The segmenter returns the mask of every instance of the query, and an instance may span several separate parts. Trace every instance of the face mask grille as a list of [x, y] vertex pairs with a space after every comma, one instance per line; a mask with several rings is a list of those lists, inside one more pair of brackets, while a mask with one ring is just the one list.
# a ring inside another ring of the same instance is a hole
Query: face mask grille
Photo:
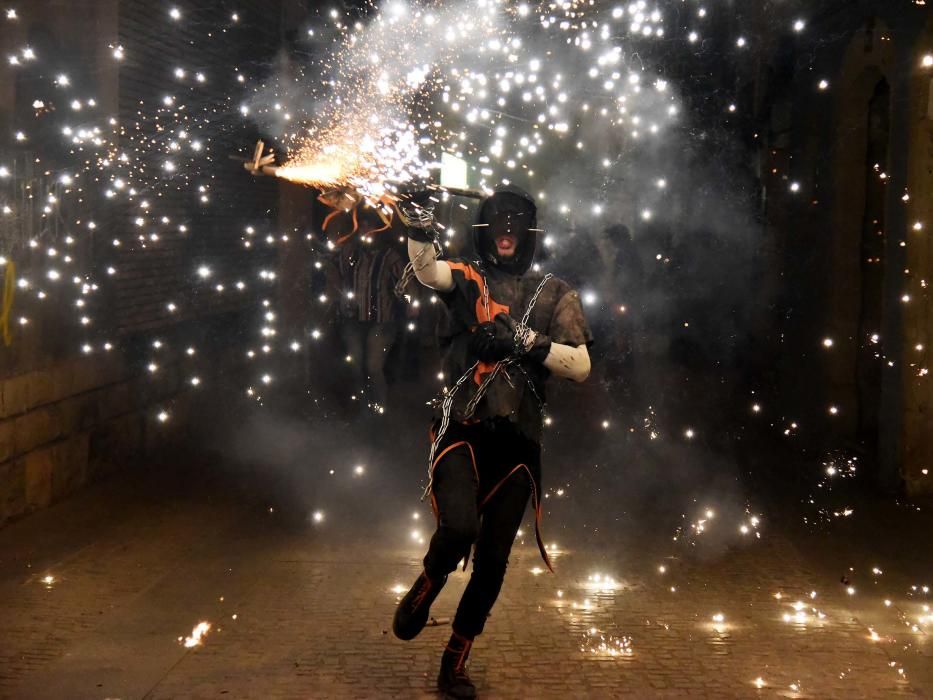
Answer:
[[[505, 271], [515, 274], [522, 274], [528, 270], [535, 252], [536, 240], [536, 210], [533, 203], [525, 197], [511, 192], [497, 192], [485, 201], [482, 206], [474, 232], [474, 243], [476, 251], [483, 259]], [[516, 240], [514, 255], [499, 259], [495, 238], [505, 234], [512, 234]]]

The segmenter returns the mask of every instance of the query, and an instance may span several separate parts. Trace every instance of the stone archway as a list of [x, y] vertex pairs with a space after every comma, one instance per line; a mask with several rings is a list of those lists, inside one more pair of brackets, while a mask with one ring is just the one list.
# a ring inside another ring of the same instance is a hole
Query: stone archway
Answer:
[[889, 154], [891, 95], [890, 84], [882, 77], [876, 84], [867, 106], [865, 143], [863, 147], [864, 161], [861, 169], [864, 180], [864, 201], [862, 207], [859, 278], [857, 354], [856, 358], [857, 440], [870, 452], [876, 452], [878, 445], [883, 362], [881, 358], [882, 332], [884, 325], [885, 229], [886, 169]]
[[826, 329], [841, 341], [827, 358], [826, 370], [834, 400], [842, 406], [840, 423], [845, 435], [854, 443], [862, 446], [871, 462], [875, 462], [878, 452], [882, 384], [881, 369], [884, 341], [885, 227], [887, 194], [885, 185], [889, 160], [889, 134], [891, 114], [891, 75], [894, 59], [894, 49], [889, 30], [879, 19], [868, 20], [852, 38], [845, 52], [837, 82], [831, 171], [832, 199], [829, 256], [825, 266], [827, 283]]

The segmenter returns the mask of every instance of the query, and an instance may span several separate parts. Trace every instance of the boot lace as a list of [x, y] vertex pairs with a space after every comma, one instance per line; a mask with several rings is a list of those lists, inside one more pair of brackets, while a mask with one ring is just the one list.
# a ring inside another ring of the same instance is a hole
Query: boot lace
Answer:
[[420, 589], [412, 601], [412, 610], [417, 609], [423, 602], [433, 587], [432, 581], [426, 576], [424, 576]]
[[470, 681], [466, 670], [466, 662], [472, 645], [472, 641], [465, 641], [462, 649], [459, 653], [453, 669], [454, 679]]

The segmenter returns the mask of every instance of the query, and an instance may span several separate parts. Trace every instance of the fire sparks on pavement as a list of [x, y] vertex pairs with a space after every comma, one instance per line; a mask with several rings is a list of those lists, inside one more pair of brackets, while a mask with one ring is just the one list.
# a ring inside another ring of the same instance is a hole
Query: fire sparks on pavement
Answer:
[[202, 621], [197, 624], [193, 629], [191, 634], [186, 637], [179, 637], [178, 640], [183, 644], [185, 648], [192, 648], [202, 644], [204, 638], [210, 630], [212, 626], [210, 622]]

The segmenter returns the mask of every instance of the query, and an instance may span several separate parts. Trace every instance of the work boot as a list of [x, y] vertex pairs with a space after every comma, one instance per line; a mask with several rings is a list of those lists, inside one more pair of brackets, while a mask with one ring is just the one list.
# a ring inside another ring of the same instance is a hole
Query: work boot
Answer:
[[396, 610], [393, 622], [393, 632], [400, 640], [410, 640], [417, 636], [425, 626], [428, 620], [430, 608], [446, 581], [447, 577], [436, 580], [429, 578], [426, 573], [422, 572], [409, 591], [400, 602]]
[[466, 670], [466, 662], [469, 655], [473, 640], [453, 632], [442, 657], [441, 666], [438, 681], [438, 689], [445, 694], [445, 700], [470, 700], [476, 697], [476, 689]]

